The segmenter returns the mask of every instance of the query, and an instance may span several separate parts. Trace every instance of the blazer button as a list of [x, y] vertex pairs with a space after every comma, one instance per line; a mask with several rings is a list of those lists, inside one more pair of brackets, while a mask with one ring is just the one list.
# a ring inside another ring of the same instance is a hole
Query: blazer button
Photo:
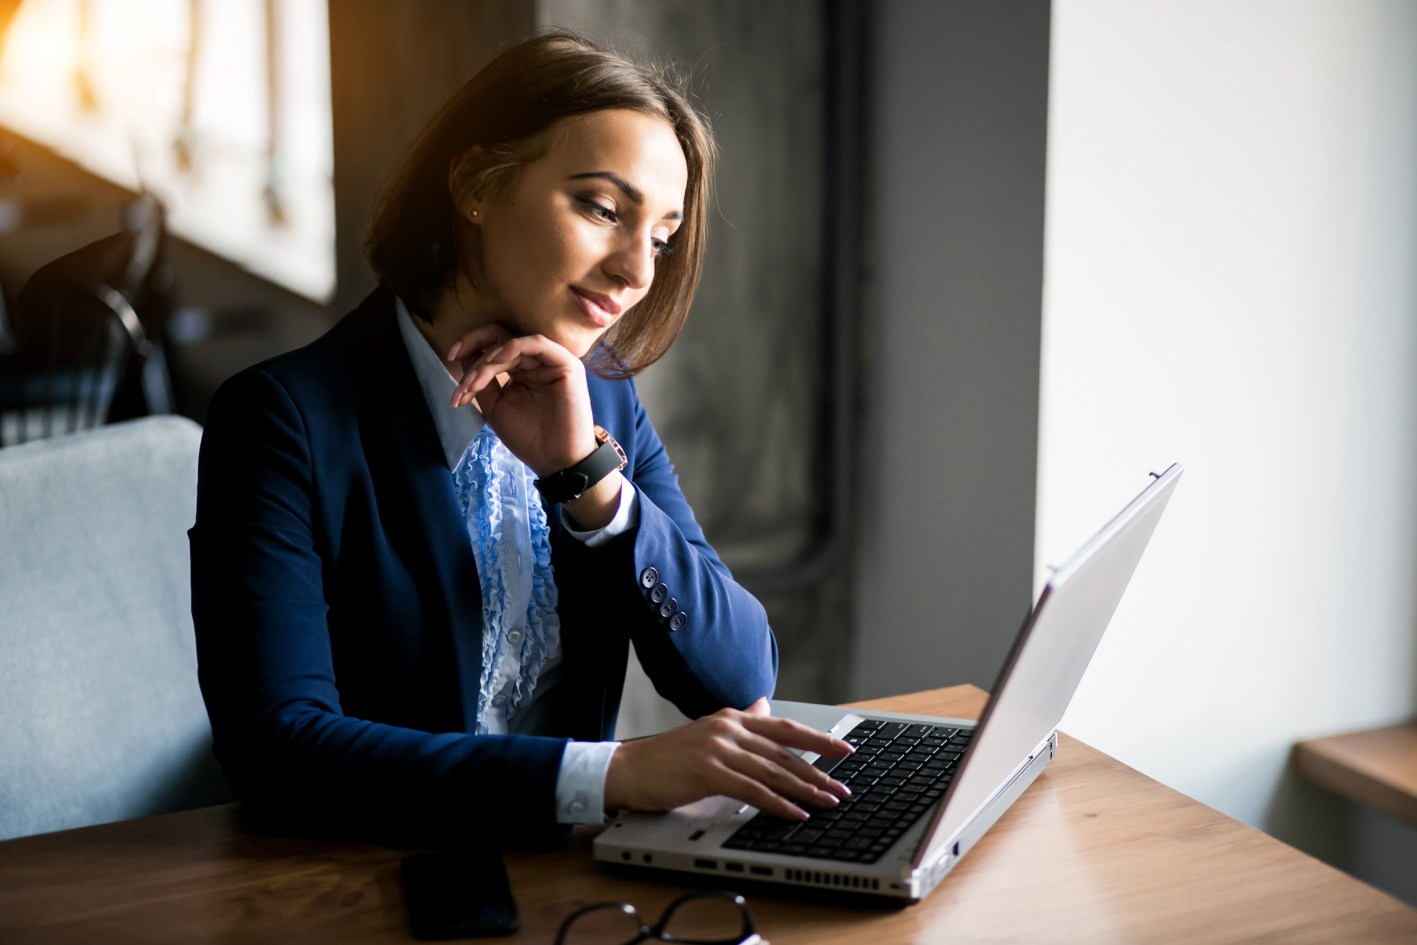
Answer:
[[649, 595], [652, 601], [657, 604], [663, 601], [668, 597], [669, 591], [667, 584], [661, 583], [655, 586]]
[[677, 631], [683, 628], [687, 622], [687, 614], [681, 611], [673, 615], [669, 622], [669, 629], [672, 631]]
[[659, 574], [653, 566], [645, 568], [640, 575], [640, 581], [643, 587], [648, 588], [652, 588], [658, 581]]
[[659, 615], [664, 618], [668, 618], [674, 613], [677, 608], [677, 600], [670, 598], [661, 602], [658, 608]]

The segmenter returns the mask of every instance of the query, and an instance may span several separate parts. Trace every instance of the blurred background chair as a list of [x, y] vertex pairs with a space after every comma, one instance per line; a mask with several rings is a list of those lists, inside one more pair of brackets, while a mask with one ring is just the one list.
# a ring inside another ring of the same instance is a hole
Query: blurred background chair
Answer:
[[0, 839], [203, 806], [233, 799], [211, 751], [210, 727], [198, 685], [194, 636], [191, 619], [186, 531], [194, 521], [199, 426], [183, 418], [163, 417], [130, 422], [0, 450], [0, 674]]
[[121, 231], [67, 254], [37, 270], [19, 294], [0, 361], [0, 447], [139, 417], [172, 412], [173, 396], [161, 339], [170, 310], [171, 271], [167, 263], [162, 209], [156, 200], [145, 193], [120, 209]]
[[50, 294], [32, 305], [15, 338], [13, 352], [0, 359], [0, 447], [98, 427], [106, 422], [129, 355], [145, 340], [130, 305], [113, 288], [97, 283]]

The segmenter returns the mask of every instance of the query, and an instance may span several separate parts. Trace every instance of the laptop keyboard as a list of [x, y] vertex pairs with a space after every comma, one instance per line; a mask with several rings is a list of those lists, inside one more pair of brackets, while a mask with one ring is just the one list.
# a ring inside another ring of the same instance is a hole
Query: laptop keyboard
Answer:
[[818, 759], [814, 766], [848, 785], [854, 794], [832, 809], [807, 808], [811, 819], [801, 823], [758, 813], [721, 845], [725, 848], [873, 864], [945, 793], [974, 730], [873, 720], [864, 720], [844, 738], [856, 747], [856, 753], [843, 759]]

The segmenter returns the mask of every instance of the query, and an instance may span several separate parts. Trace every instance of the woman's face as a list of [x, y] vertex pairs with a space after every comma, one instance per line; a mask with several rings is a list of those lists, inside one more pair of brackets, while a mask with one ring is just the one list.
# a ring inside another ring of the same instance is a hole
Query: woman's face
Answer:
[[482, 265], [498, 319], [520, 334], [542, 334], [583, 358], [609, 327], [648, 293], [655, 271], [655, 261], [682, 222], [687, 176], [686, 160], [672, 127], [661, 119], [617, 108], [564, 119], [548, 131], [554, 141], [546, 155], [523, 169], [510, 193], [492, 201], [469, 200], [462, 205], [465, 220], [481, 227]]

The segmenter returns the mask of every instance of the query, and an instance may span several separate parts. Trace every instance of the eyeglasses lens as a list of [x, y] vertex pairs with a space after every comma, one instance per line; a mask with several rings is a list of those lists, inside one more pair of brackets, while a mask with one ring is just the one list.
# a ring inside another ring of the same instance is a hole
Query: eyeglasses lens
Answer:
[[565, 936], [561, 941], [561, 945], [628, 945], [640, 939], [641, 926], [638, 914], [615, 907], [592, 910], [577, 917], [566, 930]]
[[713, 896], [689, 899], [679, 904], [664, 921], [660, 932], [665, 941], [705, 945], [721, 943], [739, 943], [749, 934], [748, 921], [743, 911], [732, 899]]

